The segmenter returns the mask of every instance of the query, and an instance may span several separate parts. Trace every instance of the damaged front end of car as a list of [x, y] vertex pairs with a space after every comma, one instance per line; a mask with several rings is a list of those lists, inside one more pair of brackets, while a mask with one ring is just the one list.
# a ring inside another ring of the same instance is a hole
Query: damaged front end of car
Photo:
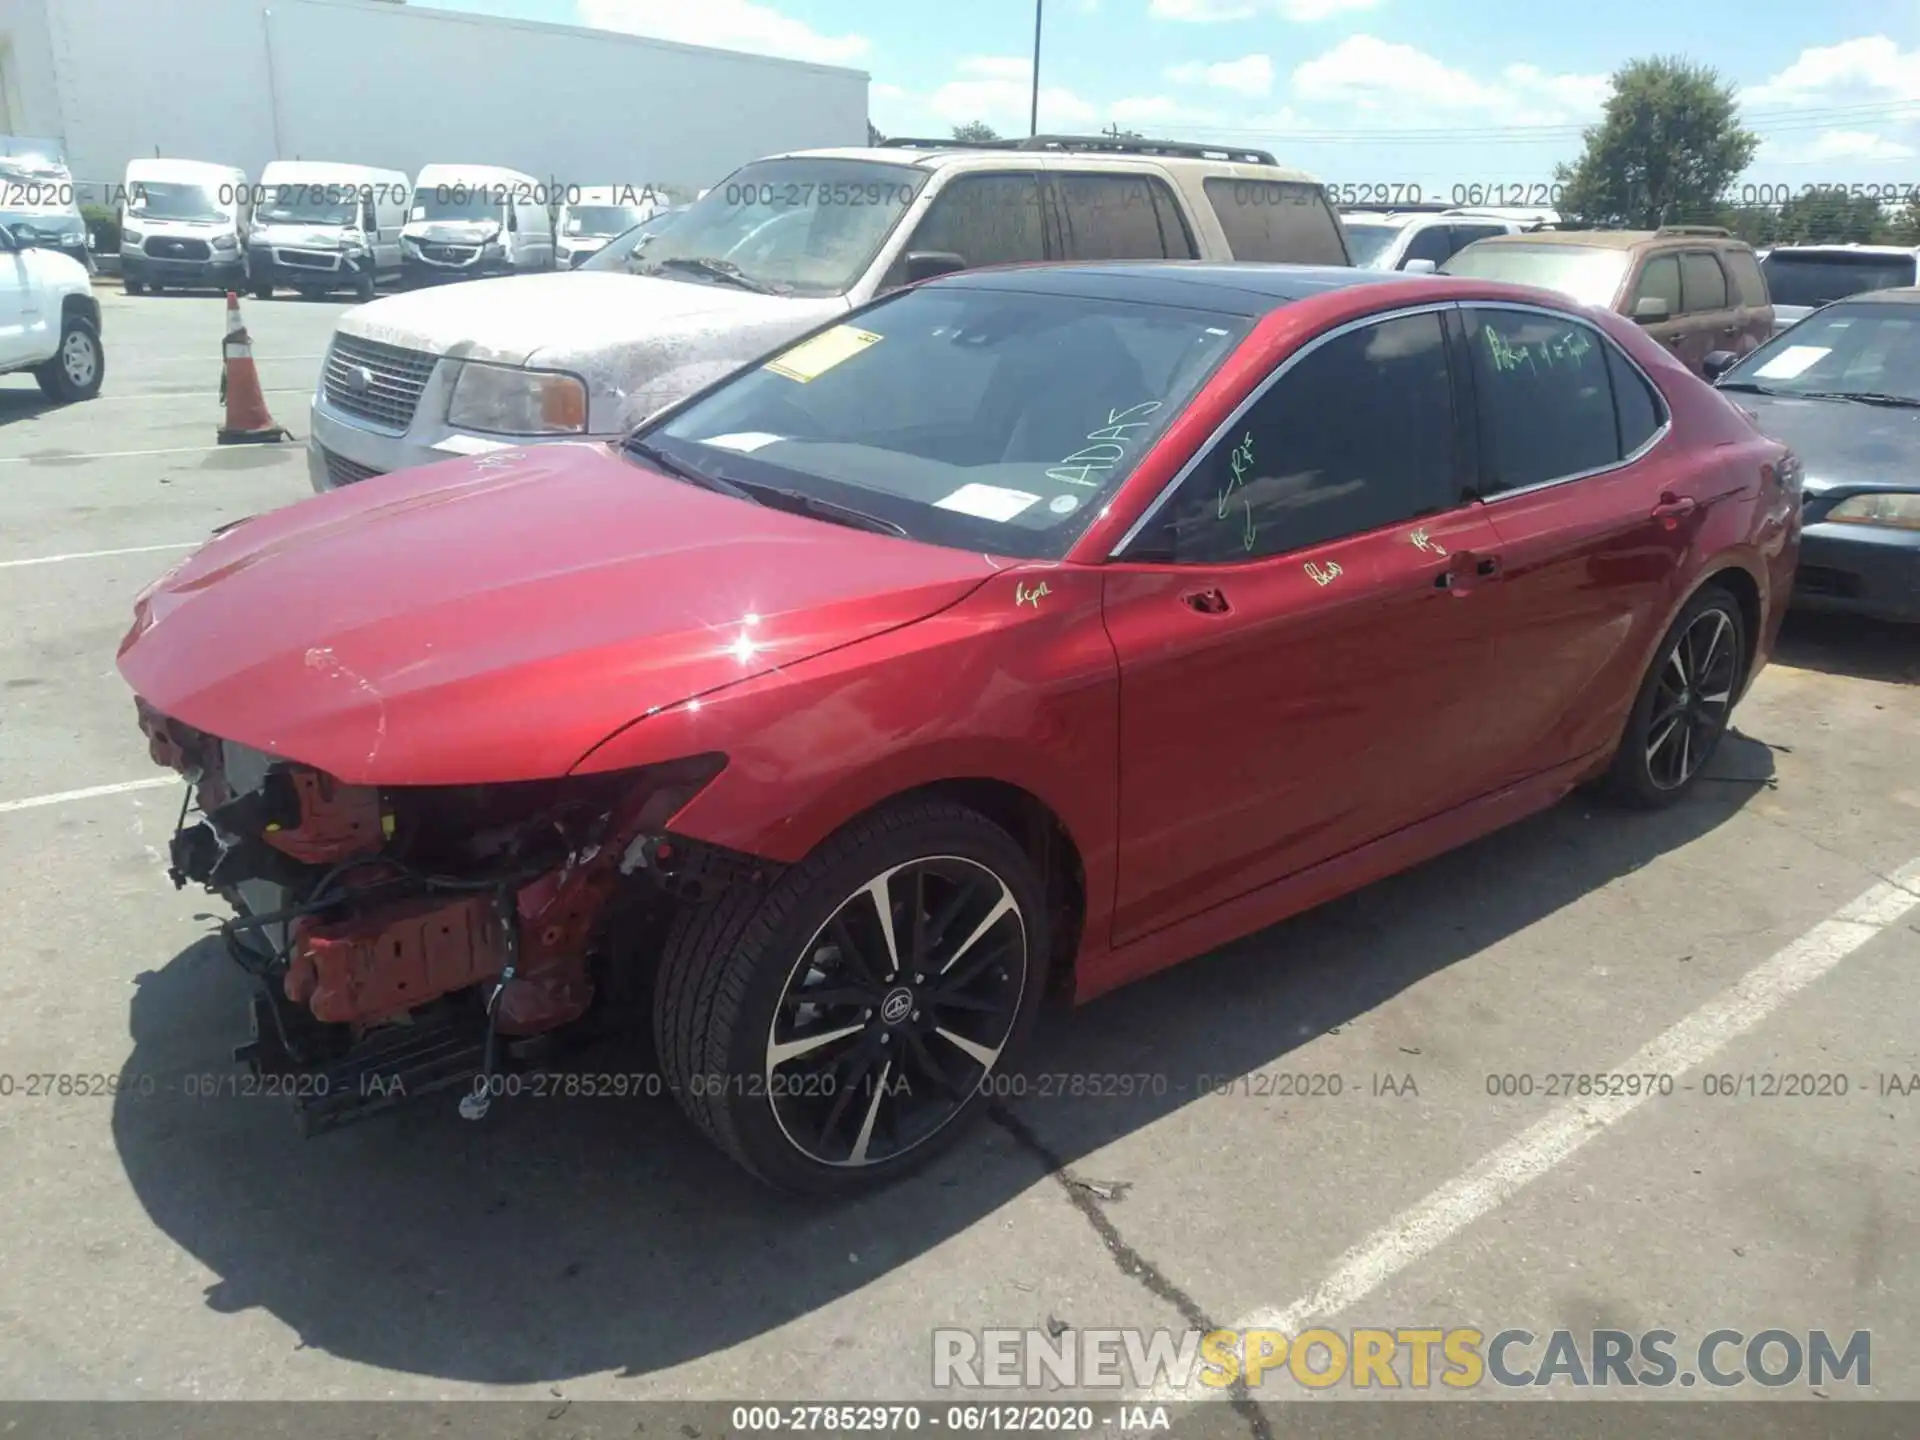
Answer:
[[725, 767], [725, 757], [712, 753], [626, 771], [533, 781], [423, 787], [348, 785], [311, 767], [207, 734], [136, 701], [153, 760], [182, 773], [192, 786], [170, 846], [170, 874], [177, 888], [196, 883], [224, 897], [236, 913], [219, 928], [227, 952], [253, 980], [252, 1039], [234, 1051], [256, 1074], [286, 1077], [306, 1133], [318, 1133], [426, 1094], [462, 1089], [461, 1114], [480, 1119], [502, 1070], [542, 1064], [591, 1014], [619, 1004], [671, 909], [744, 877], [763, 863], [671, 835], [666, 822]]

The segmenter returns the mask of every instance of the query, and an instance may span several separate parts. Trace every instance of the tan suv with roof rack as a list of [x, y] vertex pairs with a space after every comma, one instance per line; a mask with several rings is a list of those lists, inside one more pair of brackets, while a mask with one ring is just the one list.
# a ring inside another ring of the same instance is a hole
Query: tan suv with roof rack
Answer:
[[1720, 227], [1674, 225], [1653, 231], [1559, 230], [1481, 240], [1452, 256], [1440, 269], [1442, 273], [1539, 286], [1634, 319], [1695, 372], [1704, 376], [1706, 356], [1720, 350], [1743, 356], [1765, 341], [1773, 332], [1773, 307], [1752, 248]]

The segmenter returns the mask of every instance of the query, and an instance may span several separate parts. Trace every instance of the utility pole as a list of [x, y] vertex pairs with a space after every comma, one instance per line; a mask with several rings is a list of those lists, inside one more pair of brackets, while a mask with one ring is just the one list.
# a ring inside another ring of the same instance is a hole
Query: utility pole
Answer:
[[1038, 130], [1037, 119], [1043, 7], [1043, 0], [1035, 0], [1035, 18], [1030, 117], [1030, 137], [1037, 136]]

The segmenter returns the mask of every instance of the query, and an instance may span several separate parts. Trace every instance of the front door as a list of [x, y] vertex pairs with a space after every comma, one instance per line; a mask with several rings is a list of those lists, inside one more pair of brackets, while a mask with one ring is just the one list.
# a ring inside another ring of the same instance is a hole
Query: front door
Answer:
[[42, 356], [45, 324], [38, 298], [31, 258], [26, 251], [0, 249], [0, 365], [11, 367]]
[[1499, 699], [1485, 660], [1501, 591], [1493, 532], [1479, 504], [1462, 501], [1462, 462], [1440, 307], [1398, 313], [1332, 332], [1296, 355], [1195, 464], [1110, 569], [1104, 611], [1120, 665], [1120, 857], [1113, 943], [1119, 945], [1284, 877], [1456, 802], [1479, 787], [1473, 772], [1485, 711]]
[[1657, 393], [1641, 372], [1598, 330], [1560, 312], [1471, 305], [1461, 310], [1462, 337], [1481, 421], [1477, 487], [1498, 537], [1508, 609], [1498, 643], [1502, 704], [1487, 718], [1498, 783], [1509, 783], [1586, 755], [1618, 734], [1621, 696], [1633, 694], [1646, 651], [1673, 604], [1681, 563], [1711, 500], [1696, 470], [1658, 442], [1668, 419]]

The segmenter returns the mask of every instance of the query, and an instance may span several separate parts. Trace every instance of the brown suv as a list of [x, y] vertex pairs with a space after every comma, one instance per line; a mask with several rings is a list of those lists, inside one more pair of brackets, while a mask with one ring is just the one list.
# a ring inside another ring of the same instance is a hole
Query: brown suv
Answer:
[[1668, 226], [1655, 231], [1552, 231], [1486, 238], [1464, 248], [1439, 267], [1441, 273], [1539, 286], [1635, 319], [1695, 372], [1705, 375], [1705, 357], [1718, 350], [1744, 356], [1772, 335], [1774, 310], [1752, 247], [1717, 226]]

